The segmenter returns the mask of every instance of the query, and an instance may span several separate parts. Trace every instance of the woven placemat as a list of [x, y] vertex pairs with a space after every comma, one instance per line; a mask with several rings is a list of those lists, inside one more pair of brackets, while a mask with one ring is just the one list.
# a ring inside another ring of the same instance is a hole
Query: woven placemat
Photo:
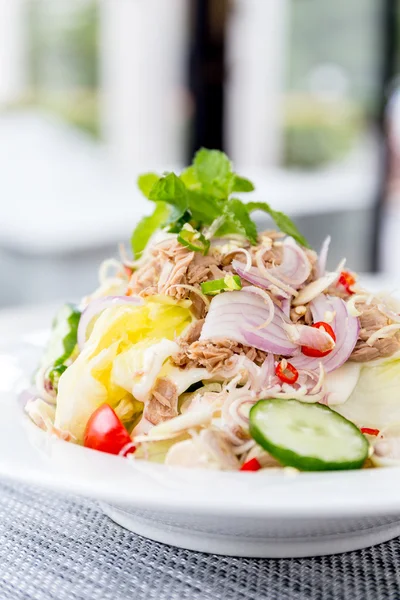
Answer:
[[178, 549], [153, 542], [124, 530], [103, 515], [96, 503], [79, 498], [62, 496], [35, 488], [1, 482], [0, 487], [0, 600], [9, 600], [264, 600], [308, 599], [312, 600], [398, 600], [400, 596], [400, 539], [366, 550], [329, 557], [302, 559], [243, 559], [215, 556]]

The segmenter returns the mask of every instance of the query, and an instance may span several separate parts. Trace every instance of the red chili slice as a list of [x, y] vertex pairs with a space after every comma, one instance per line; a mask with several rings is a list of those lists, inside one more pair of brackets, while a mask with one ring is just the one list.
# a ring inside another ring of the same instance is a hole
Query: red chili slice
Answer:
[[355, 284], [356, 280], [353, 275], [349, 272], [345, 271], [342, 271], [338, 280], [338, 285], [342, 285], [345, 289], [347, 293], [351, 295], [355, 293], [351, 288], [351, 286]]
[[290, 384], [294, 384], [297, 380], [299, 376], [297, 369], [290, 363], [286, 361], [281, 361], [277, 366], [275, 371], [277, 376], [282, 382]]
[[261, 465], [257, 458], [253, 458], [246, 462], [240, 467], [240, 471], [257, 471], [261, 469]]
[[371, 435], [374, 436], [378, 436], [380, 432], [378, 429], [371, 428], [365, 427], [361, 427], [360, 429], [363, 434]]
[[133, 272], [133, 270], [132, 268], [127, 266], [128, 265], [123, 265], [123, 268], [125, 273], [128, 277], [132, 277], [131, 276]]
[[[114, 411], [108, 404], [102, 404], [90, 417], [86, 426], [84, 437], [84, 446], [90, 448], [104, 452], [118, 455], [124, 447], [129, 445], [132, 441], [127, 431]], [[127, 450], [126, 454], [134, 452], [136, 448], [132, 446]]]
[[[323, 357], [328, 355], [332, 350], [324, 351], [324, 352], [317, 349], [306, 346], [301, 346], [301, 350], [304, 355], [311, 357]], [[336, 336], [332, 328], [328, 323], [324, 322], [318, 322], [310, 325], [315, 328], [323, 328], [328, 335], [332, 338], [335, 343], [336, 341]]]

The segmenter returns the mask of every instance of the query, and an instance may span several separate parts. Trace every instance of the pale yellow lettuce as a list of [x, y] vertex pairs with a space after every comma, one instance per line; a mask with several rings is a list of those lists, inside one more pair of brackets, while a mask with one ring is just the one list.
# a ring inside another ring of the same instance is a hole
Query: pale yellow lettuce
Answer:
[[[163, 340], [172, 340], [188, 326], [192, 320], [188, 301], [177, 302], [172, 299], [154, 295], [141, 306], [127, 305], [112, 307], [104, 310], [97, 320], [83, 350], [74, 362], [61, 377], [59, 382], [55, 422], [57, 427], [70, 433], [77, 443], [82, 443], [86, 424], [91, 414], [105, 401], [115, 408], [123, 398], [127, 401], [127, 392], [131, 392], [136, 378], [140, 378], [146, 362], [146, 350]], [[164, 360], [174, 351], [175, 346], [172, 342], [159, 362], [160, 370]], [[153, 368], [152, 376], [155, 380], [157, 374]]]

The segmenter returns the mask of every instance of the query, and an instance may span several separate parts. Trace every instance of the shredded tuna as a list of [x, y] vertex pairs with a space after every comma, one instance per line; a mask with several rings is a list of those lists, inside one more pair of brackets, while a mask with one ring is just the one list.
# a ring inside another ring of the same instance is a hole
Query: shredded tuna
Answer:
[[204, 323], [204, 318], [193, 322], [186, 331], [180, 338], [180, 343], [185, 346], [193, 343], [199, 340], [202, 328]]
[[145, 406], [143, 417], [151, 423], [155, 425], [170, 419], [178, 415], [178, 391], [176, 385], [167, 378], [158, 378], [152, 392], [152, 395]]
[[366, 342], [373, 333], [391, 324], [390, 319], [382, 313], [374, 302], [368, 305], [364, 302], [356, 303], [356, 307], [362, 314], [359, 316], [360, 326], [359, 338], [351, 356], [350, 360], [358, 362], [365, 362], [388, 357], [392, 355], [400, 350], [400, 334], [397, 332], [391, 336], [376, 340], [371, 347]]
[[156, 291], [150, 293], [156, 293], [157, 288], [156, 287], [161, 271], [161, 266], [159, 261], [155, 258], [133, 273], [129, 285], [129, 289], [132, 295], [137, 295], [151, 288]]
[[[231, 252], [224, 256], [217, 251], [210, 252], [205, 256], [198, 252], [192, 252], [178, 243], [176, 239], [168, 239], [154, 246], [151, 251], [152, 258], [133, 273], [129, 285], [129, 294], [147, 296], [157, 294], [166, 294], [177, 299], [189, 298], [192, 302], [192, 313], [198, 319], [204, 318], [207, 312], [207, 308], [199, 297], [185, 288], [175, 286], [188, 285], [200, 289], [203, 282], [222, 278], [228, 273], [235, 273], [232, 266], [232, 260], [246, 261], [246, 257], [240, 252]], [[263, 263], [266, 268], [280, 265], [283, 257], [282, 233], [275, 231], [267, 231], [258, 235], [258, 243], [254, 246], [246, 246], [251, 257], [253, 266], [257, 266], [256, 255], [263, 248]], [[315, 277], [317, 257], [314, 251], [305, 250], [313, 268], [308, 281]], [[250, 285], [247, 281], [242, 281], [243, 287]]]
[[[269, 268], [280, 265], [282, 261], [283, 257], [283, 246], [272, 246], [271, 249], [267, 250], [263, 253], [263, 261], [266, 267]], [[250, 253], [252, 257], [252, 262], [253, 266], [257, 266], [257, 262], [256, 257], [257, 253], [262, 246], [254, 246], [250, 249]], [[238, 259], [243, 261], [244, 257], [240, 254], [237, 254]]]
[[187, 279], [186, 276], [189, 266], [194, 258], [194, 252], [187, 253], [177, 256], [174, 266], [169, 276], [163, 286], [159, 288], [159, 293], [163, 294], [172, 295], [179, 298], [186, 296], [186, 291], [183, 289], [170, 289], [171, 287], [182, 283], [186, 283]]
[[299, 311], [300, 306], [290, 310], [290, 318], [292, 322], [296, 324], [300, 324], [311, 325], [313, 322], [313, 318], [311, 310], [309, 305], [300, 308], [303, 310]]
[[210, 255], [203, 256], [203, 255], [197, 252], [190, 266], [189, 266], [187, 275], [188, 283], [193, 285], [201, 283], [208, 280], [221, 277], [222, 272], [218, 267], [219, 262], [217, 257]]
[[191, 307], [191, 311], [195, 318], [200, 320], [205, 318], [207, 312], [207, 308], [201, 297], [200, 297], [196, 294], [192, 292], [192, 293], [189, 294], [189, 299], [190, 299], [192, 303]]
[[252, 361], [259, 365], [263, 363], [267, 356], [265, 352], [251, 347], [245, 346], [232, 340], [226, 339], [211, 342], [210, 340], [196, 341], [190, 344], [181, 344], [181, 351], [174, 355], [172, 359], [175, 364], [181, 367], [204, 367], [211, 372], [215, 372], [230, 367], [230, 360], [235, 355], [245, 355]]

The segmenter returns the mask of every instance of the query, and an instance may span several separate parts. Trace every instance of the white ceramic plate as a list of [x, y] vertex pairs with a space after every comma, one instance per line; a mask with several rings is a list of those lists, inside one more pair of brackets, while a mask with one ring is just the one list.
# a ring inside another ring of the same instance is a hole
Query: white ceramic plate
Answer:
[[52, 309], [32, 309], [0, 312], [0, 475], [53, 489], [63, 493], [75, 493], [98, 500], [106, 514], [122, 525], [138, 533], [159, 541], [201, 551], [242, 556], [305, 556], [340, 552], [372, 545], [400, 535], [400, 469], [388, 469], [290, 475], [279, 472], [239, 473], [169, 468], [140, 461], [131, 461], [76, 446], [50, 437], [35, 426], [24, 415], [18, 394], [26, 385], [35, 366], [46, 338], [46, 326], [50, 322]]

